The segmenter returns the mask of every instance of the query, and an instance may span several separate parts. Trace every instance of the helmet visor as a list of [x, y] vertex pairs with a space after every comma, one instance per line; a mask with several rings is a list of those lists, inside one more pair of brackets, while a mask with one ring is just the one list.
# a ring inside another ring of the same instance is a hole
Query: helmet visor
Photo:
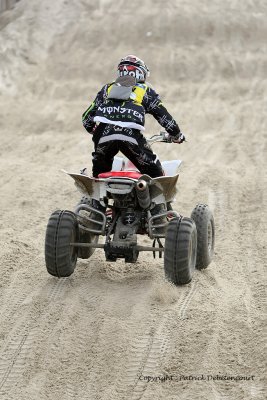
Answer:
[[127, 64], [120, 64], [118, 68], [118, 72], [119, 76], [125, 76], [127, 75], [135, 77], [137, 81], [145, 81], [145, 71], [143, 71], [143, 69], [139, 67]]

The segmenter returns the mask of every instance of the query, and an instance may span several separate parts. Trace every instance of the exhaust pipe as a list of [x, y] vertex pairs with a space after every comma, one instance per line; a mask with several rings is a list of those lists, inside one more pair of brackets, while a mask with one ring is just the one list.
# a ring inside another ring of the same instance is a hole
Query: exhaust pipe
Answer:
[[145, 180], [141, 180], [137, 182], [136, 187], [136, 192], [138, 201], [141, 208], [146, 209], [150, 207], [151, 201], [148, 184], [147, 183]]

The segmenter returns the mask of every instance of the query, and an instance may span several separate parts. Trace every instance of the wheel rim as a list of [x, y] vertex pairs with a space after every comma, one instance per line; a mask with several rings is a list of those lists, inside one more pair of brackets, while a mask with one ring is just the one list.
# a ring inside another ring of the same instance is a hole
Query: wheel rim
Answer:
[[208, 234], [208, 249], [209, 253], [211, 253], [213, 248], [213, 229], [211, 221], [209, 221], [207, 232]]

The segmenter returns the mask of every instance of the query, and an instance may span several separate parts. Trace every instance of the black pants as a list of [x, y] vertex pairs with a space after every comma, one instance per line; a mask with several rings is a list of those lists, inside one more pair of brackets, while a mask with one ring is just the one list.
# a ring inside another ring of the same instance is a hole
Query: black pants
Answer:
[[157, 158], [156, 154], [154, 154], [146, 140], [139, 130], [128, 128], [124, 128], [114, 125], [100, 123], [95, 132], [94, 131], [93, 139], [95, 147], [95, 151], [92, 153], [93, 159], [93, 176], [96, 177], [101, 173], [111, 171], [114, 158], [115, 155], [120, 151], [135, 165], [142, 174], [146, 174], [152, 177], [162, 176], [164, 173], [160, 162]]

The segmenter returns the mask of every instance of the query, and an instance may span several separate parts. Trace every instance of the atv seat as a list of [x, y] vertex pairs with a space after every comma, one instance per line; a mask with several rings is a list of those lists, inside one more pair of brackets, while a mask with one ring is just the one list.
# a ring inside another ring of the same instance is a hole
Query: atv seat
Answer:
[[140, 172], [136, 171], [112, 171], [108, 172], [100, 173], [98, 176], [98, 178], [109, 178], [114, 177], [127, 178], [136, 179], [138, 180], [142, 175]]

